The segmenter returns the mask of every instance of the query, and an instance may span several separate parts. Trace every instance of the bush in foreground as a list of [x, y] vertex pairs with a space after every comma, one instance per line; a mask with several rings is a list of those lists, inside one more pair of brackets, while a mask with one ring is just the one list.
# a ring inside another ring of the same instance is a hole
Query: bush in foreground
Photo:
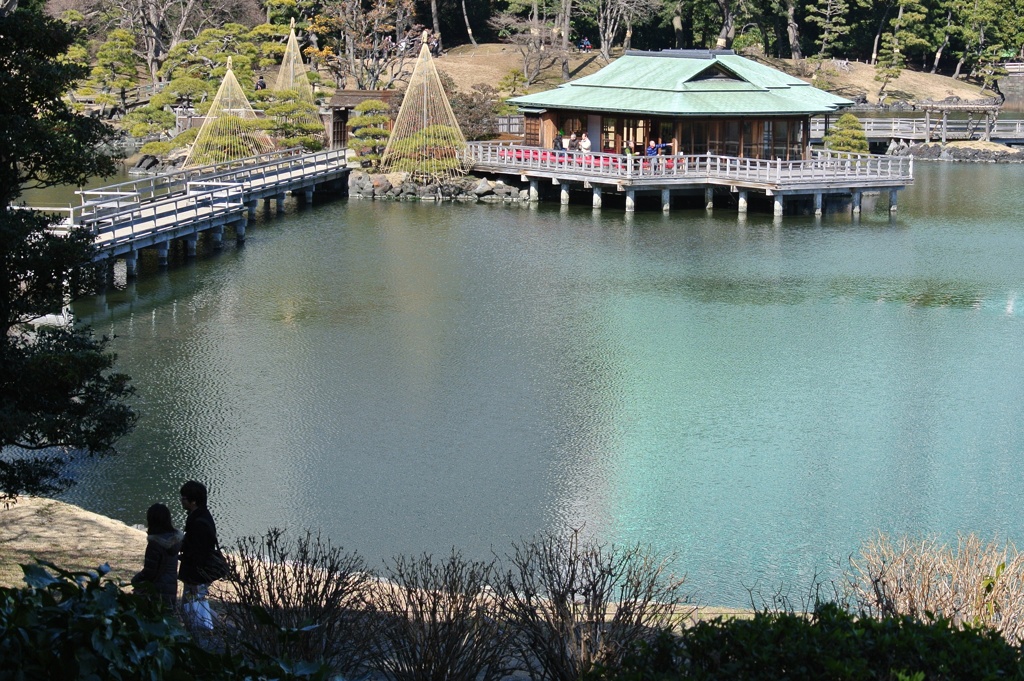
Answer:
[[604, 669], [603, 678], [618, 681], [689, 679], [697, 681], [778, 681], [862, 680], [867, 681], [919, 681], [1024, 679], [1020, 648], [1006, 642], [994, 631], [969, 627], [961, 629], [942, 619], [927, 623], [908, 618], [858, 618], [832, 603], [819, 605], [812, 614], [758, 612], [752, 619], [718, 619], [698, 623], [680, 635], [663, 634], [655, 643], [638, 647], [618, 669]]
[[106, 564], [95, 571], [69, 572], [46, 562], [24, 568], [27, 588], [0, 588], [0, 681], [12, 680], [117, 679], [201, 679], [209, 681], [244, 679], [316, 680], [328, 678], [322, 665], [299, 666], [253, 651], [242, 654], [230, 651], [211, 651], [198, 644], [158, 599], [124, 592], [117, 583], [104, 577], [110, 569]]

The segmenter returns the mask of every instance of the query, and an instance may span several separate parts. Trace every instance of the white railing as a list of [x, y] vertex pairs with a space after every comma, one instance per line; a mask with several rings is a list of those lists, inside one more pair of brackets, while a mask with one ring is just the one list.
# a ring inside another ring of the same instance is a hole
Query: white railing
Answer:
[[596, 178], [639, 180], [647, 178], [689, 180], [694, 182], [729, 181], [775, 185], [821, 184], [830, 182], [857, 181], [913, 182], [913, 158], [907, 157], [813, 151], [810, 159], [789, 161], [754, 159], [715, 155], [642, 156], [601, 153], [580, 153], [494, 143], [474, 143], [467, 144], [464, 159], [471, 166], [505, 168], [515, 171], [535, 171], [564, 176], [577, 175]]
[[[930, 127], [930, 139], [936, 140], [942, 137], [942, 116], [932, 115], [926, 126], [924, 117], [881, 118], [858, 118], [868, 138], [897, 138], [924, 139]], [[984, 133], [985, 123], [983, 118], [975, 118], [970, 120], [958, 118], [948, 118], [946, 122], [946, 137], [957, 137], [970, 134], [979, 136]], [[995, 120], [990, 129], [990, 136], [1003, 139], [1024, 139], [1024, 120], [1019, 119]], [[812, 118], [810, 128], [810, 137], [821, 138], [825, 132], [825, 120], [818, 118]]]
[[190, 182], [200, 179], [219, 180], [243, 185], [247, 191], [256, 181], [256, 186], [265, 186], [272, 181], [299, 176], [317, 178], [345, 164], [345, 150], [329, 150], [305, 155], [299, 147], [229, 161], [187, 168], [89, 190], [80, 190], [75, 193], [81, 197], [82, 205], [71, 208], [71, 221], [76, 224], [104, 218], [121, 210], [186, 194]]
[[113, 249], [122, 244], [132, 242], [142, 237], [173, 230], [181, 224], [192, 221], [209, 220], [236, 213], [245, 208], [242, 185], [217, 182], [197, 182], [190, 184], [185, 194], [158, 201], [135, 205], [88, 219], [81, 224], [92, 231], [97, 247], [102, 251]]

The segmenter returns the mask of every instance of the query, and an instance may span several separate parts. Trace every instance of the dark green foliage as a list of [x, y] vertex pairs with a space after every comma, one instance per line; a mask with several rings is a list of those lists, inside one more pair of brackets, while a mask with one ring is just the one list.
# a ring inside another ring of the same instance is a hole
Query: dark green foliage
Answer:
[[867, 138], [862, 126], [858, 119], [852, 114], [847, 113], [842, 115], [829, 130], [823, 140], [826, 147], [831, 150], [843, 152], [866, 153], [870, 150]]
[[95, 153], [95, 148], [113, 133], [108, 127], [99, 121], [74, 113], [62, 98], [73, 83], [87, 75], [87, 68], [58, 59], [76, 39], [77, 31], [60, 21], [46, 17], [40, 13], [21, 9], [0, 18], [0, 140], [4, 140], [0, 157], [0, 208], [11, 204], [26, 186], [50, 186], [62, 184], [81, 184], [86, 177], [112, 175], [117, 170], [113, 160]]
[[[74, 82], [86, 74], [83, 68], [61, 60], [62, 53], [73, 44], [77, 33], [62, 22], [22, 8], [0, 18], [0, 141], [0, 213], [0, 499], [7, 500], [26, 492], [49, 493], [67, 484], [59, 478], [58, 450], [109, 451], [114, 441], [132, 428], [136, 416], [122, 401], [132, 393], [125, 376], [109, 373], [115, 358], [104, 351], [105, 341], [94, 338], [88, 329], [70, 326], [52, 327], [36, 333], [27, 324], [45, 314], [59, 312], [69, 299], [95, 290], [99, 279], [93, 261], [92, 235], [81, 230], [53, 231], [53, 217], [10, 208], [24, 188], [62, 184], [82, 184], [88, 177], [112, 175], [116, 168], [114, 160], [95, 151], [113, 132], [104, 124], [73, 112], [62, 97]], [[28, 451], [54, 449], [37, 459], [14, 452], [12, 446]]]
[[957, 629], [946, 620], [925, 623], [907, 618], [857, 618], [834, 604], [823, 604], [811, 615], [759, 612], [751, 619], [718, 619], [698, 623], [678, 636], [664, 634], [652, 644], [638, 648], [619, 670], [606, 670], [605, 677], [622, 681], [672, 679], [747, 681], [787, 679], [791, 681], [847, 680], [894, 681], [901, 679], [955, 680], [1024, 679], [1020, 649], [1006, 642], [994, 631], [978, 629]]
[[47, 563], [24, 567], [27, 589], [0, 588], [0, 681], [28, 679], [38, 680], [91, 679], [170, 680], [201, 679], [211, 681], [234, 679], [327, 679], [321, 666], [294, 666], [255, 651], [235, 652], [211, 652], [197, 643], [159, 599], [126, 593], [115, 583], [104, 577], [110, 568], [105, 565], [91, 572], [69, 572]]

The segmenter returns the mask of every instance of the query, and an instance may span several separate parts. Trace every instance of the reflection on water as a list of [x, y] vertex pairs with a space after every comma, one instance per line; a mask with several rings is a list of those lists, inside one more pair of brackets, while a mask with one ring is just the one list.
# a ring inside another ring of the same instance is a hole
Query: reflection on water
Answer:
[[192, 477], [210, 482], [214, 512], [228, 537], [273, 527], [321, 528], [335, 541], [372, 559], [458, 547], [472, 557], [504, 552], [511, 540], [554, 527], [578, 526], [608, 541], [641, 541], [679, 556], [678, 567], [705, 602], [745, 605], [747, 586], [804, 588], [877, 531], [952, 535], [959, 530], [1021, 539], [1024, 356], [1018, 298], [1024, 237], [1018, 224], [1021, 167], [918, 165], [918, 185], [902, 195], [899, 214], [774, 219], [722, 210], [636, 213], [561, 206], [447, 206], [341, 201], [259, 218], [246, 245], [157, 272], [74, 308], [114, 341], [120, 368], [134, 377], [143, 418], [118, 457], [78, 462], [79, 485], [66, 495], [72, 501], [134, 524], [153, 500], [173, 501], [181, 481]]

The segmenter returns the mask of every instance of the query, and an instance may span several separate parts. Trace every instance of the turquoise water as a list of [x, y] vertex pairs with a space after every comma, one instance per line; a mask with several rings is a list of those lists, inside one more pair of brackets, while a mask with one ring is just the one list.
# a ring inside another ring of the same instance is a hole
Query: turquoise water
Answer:
[[278, 527], [317, 529], [376, 564], [389, 556], [459, 549], [473, 557], [504, 553], [514, 539], [573, 525], [605, 541], [650, 543], [659, 553], [673, 553], [695, 596], [705, 603], [743, 606], [750, 588], [799, 594], [879, 531], [955, 538], [957, 531], [1021, 540], [1024, 478], [1019, 462], [1024, 440], [1024, 230], [1020, 225], [1022, 166], [917, 165], [917, 185], [902, 194], [898, 216], [870, 210], [858, 222], [843, 214], [782, 219], [754, 212], [741, 221], [733, 209], [625, 213], [618, 207], [401, 204], [342, 200], [260, 216], [245, 245], [158, 273], [147, 258], [140, 281], [74, 308], [113, 340], [120, 368], [134, 377], [142, 420], [116, 457], [77, 463], [78, 484], [64, 498], [131, 523], [141, 522], [150, 502], [173, 502], [183, 479], [206, 480], [222, 534], [230, 538]]

